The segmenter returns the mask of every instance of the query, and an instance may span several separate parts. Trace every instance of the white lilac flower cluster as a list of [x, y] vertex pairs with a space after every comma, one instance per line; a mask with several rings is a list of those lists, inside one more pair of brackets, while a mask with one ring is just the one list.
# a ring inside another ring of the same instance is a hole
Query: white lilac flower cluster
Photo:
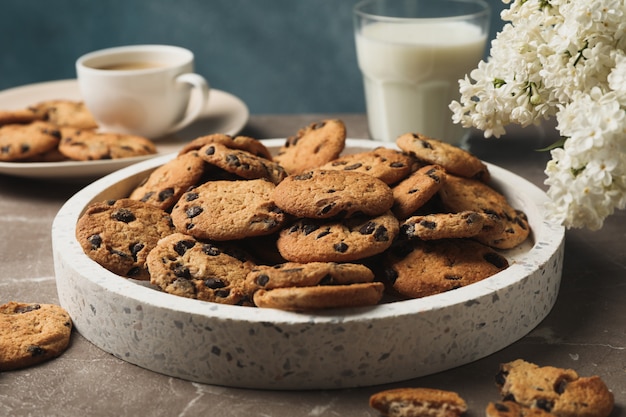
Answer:
[[626, 203], [626, 0], [502, 0], [510, 6], [500, 14], [506, 23], [492, 43], [489, 60], [480, 62], [470, 75], [459, 81], [461, 99], [450, 104], [454, 122], [483, 130], [485, 137], [504, 135], [507, 124], [526, 126], [539, 123], [546, 118], [556, 117], [558, 130], [563, 140], [560, 146], [553, 148], [546, 168], [548, 192], [551, 202], [548, 207], [551, 218], [570, 228], [600, 229], [605, 219], [617, 209], [624, 209]]

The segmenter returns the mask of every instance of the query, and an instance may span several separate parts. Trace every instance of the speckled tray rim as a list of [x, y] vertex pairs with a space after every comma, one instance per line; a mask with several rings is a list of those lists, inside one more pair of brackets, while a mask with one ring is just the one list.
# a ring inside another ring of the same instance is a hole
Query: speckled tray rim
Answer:
[[[446, 369], [463, 364], [495, 352], [527, 334], [547, 315], [557, 297], [563, 257], [564, 227], [544, 220], [540, 213], [548, 197], [539, 188], [520, 177], [499, 167], [489, 164], [493, 185], [502, 190], [514, 207], [520, 207], [527, 211], [533, 232], [534, 244], [528, 252], [506, 254], [513, 263], [506, 270], [480, 282], [448, 292], [420, 299], [381, 304], [375, 307], [333, 310], [317, 314], [294, 313], [277, 310], [224, 305], [179, 297], [159, 292], [115, 275], [101, 267], [87, 257], [74, 237], [74, 225], [88, 204], [93, 201], [120, 197], [109, 192], [112, 186], [123, 180], [136, 184], [151, 170], [174, 158], [174, 153], [139, 163], [111, 174], [87, 186], [68, 200], [55, 217], [52, 229], [53, 248], [56, 268], [57, 264], [72, 259], [80, 260], [83, 279], [100, 287], [105, 295], [107, 291], [122, 297], [127, 297], [140, 304], [216, 320], [238, 321], [252, 323], [271, 323], [276, 326], [284, 326], [341, 323], [345, 326], [352, 322], [371, 321], [393, 319], [447, 309], [453, 306], [470, 305], [475, 300], [490, 296], [511, 286], [518, 285], [536, 270], [551, 264], [553, 281], [545, 296], [548, 300], [543, 312], [523, 331], [512, 335], [502, 346], [495, 346], [468, 360], [457, 361], [434, 371]], [[371, 148], [382, 143], [359, 139], [348, 139], [347, 148]], [[392, 382], [393, 378], [357, 383], [339, 384], [338, 388]], [[263, 140], [268, 148], [277, 147], [284, 143], [284, 139]], [[303, 388], [334, 388], [314, 383]], [[64, 277], [57, 268], [57, 282], [63, 285]], [[61, 305], [68, 295], [59, 290]], [[123, 352], [108, 352], [115, 355], [124, 359]], [[506, 184], [516, 184], [518, 190], [507, 188]], [[213, 382], [209, 376], [208, 380], [192, 378], [201, 382]], [[535, 207], [528, 211], [528, 202], [533, 202]], [[152, 369], [169, 375], [173, 372]], [[277, 384], [278, 389], [292, 389]], [[231, 385], [222, 381], [214, 381], [218, 384]], [[82, 334], [84, 329], [78, 324], [77, 328]], [[77, 323], [81, 321], [79, 317], [73, 317]], [[73, 308], [64, 305], [71, 313]], [[381, 144], [393, 148], [393, 144]], [[409, 377], [422, 376], [415, 373]]]

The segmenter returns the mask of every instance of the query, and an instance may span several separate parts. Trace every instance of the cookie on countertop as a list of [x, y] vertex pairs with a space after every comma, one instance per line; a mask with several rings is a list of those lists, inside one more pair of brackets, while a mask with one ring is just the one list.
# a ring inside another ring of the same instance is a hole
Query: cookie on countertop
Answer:
[[486, 220], [486, 215], [472, 211], [466, 211], [457, 213], [437, 213], [412, 216], [400, 223], [400, 234], [409, 239], [418, 238], [424, 240], [446, 239], [459, 238], [468, 238], [473, 237], [482, 232]]
[[373, 394], [370, 398], [369, 402], [370, 406], [386, 417], [459, 417], [467, 411], [467, 405], [464, 399], [455, 392], [445, 390], [429, 388], [397, 388], [383, 391]]
[[436, 139], [430, 138], [421, 134], [408, 133], [400, 136], [396, 139], [397, 146], [404, 151], [414, 156], [425, 163], [440, 165], [445, 168], [448, 173], [468, 178], [477, 179], [486, 182], [490, 179], [490, 174], [487, 166], [475, 156], [465, 150], [458, 147]]
[[370, 151], [361, 152], [338, 157], [338, 158], [326, 164], [322, 165], [319, 169], [332, 169], [337, 170], [362, 172], [374, 176], [389, 185], [396, 183], [407, 177], [412, 172], [415, 161], [412, 157], [399, 151], [392, 149], [383, 147], [379, 147]]
[[231, 149], [237, 149], [249, 152], [256, 156], [262, 157], [269, 160], [272, 160], [272, 155], [265, 145], [259, 140], [245, 136], [233, 136], [220, 133], [216, 133], [199, 137], [186, 144], [179, 152], [179, 155], [194, 150], [198, 150], [206, 145], [214, 143], [219, 143]]
[[371, 282], [375, 279], [373, 272], [365, 266], [360, 264], [325, 262], [315, 262], [305, 263], [288, 262], [274, 266], [258, 265], [253, 268], [246, 278], [246, 287], [248, 292], [253, 293], [260, 289], [270, 290], [275, 288], [298, 287], [321, 285], [341, 285], [357, 283]]
[[514, 361], [502, 364], [496, 378], [496, 383], [504, 400], [513, 401], [525, 407], [538, 408], [560, 417], [605, 417], [609, 416], [614, 406], [614, 396], [599, 376], [581, 377], [574, 370], [549, 366], [541, 366], [519, 359]]
[[277, 243], [280, 254], [286, 259], [293, 262], [351, 262], [373, 256], [382, 253], [390, 247], [399, 232], [398, 219], [389, 211], [376, 217], [362, 216], [356, 216], [344, 219], [334, 220], [301, 219], [281, 231]]
[[225, 248], [211, 243], [201, 242], [191, 236], [180, 233], [175, 233], [161, 239], [153, 250], [148, 254], [147, 263], [150, 274], [150, 282], [167, 293], [184, 297], [225, 304], [250, 306], [252, 302], [244, 288], [245, 278], [255, 264], [251, 260], [243, 258], [240, 253], [229, 253]]
[[75, 128], [71, 127], [61, 128], [61, 140], [59, 144], [59, 151], [70, 159], [82, 161], [115, 159], [156, 154], [156, 145], [150, 140], [140, 136], [126, 134], [110, 133], [99, 133], [95, 131]]
[[253, 296], [254, 303], [257, 307], [266, 308], [272, 308], [291, 311], [312, 311], [328, 309], [372, 306], [378, 304], [383, 295], [384, 285], [379, 282], [370, 282], [341, 285], [323, 285], [303, 287], [290, 287], [267, 290], [261, 289], [255, 292]]
[[474, 238], [489, 246], [500, 249], [510, 249], [516, 247], [527, 239], [530, 233], [530, 226], [525, 213], [512, 207], [505, 196], [481, 181], [450, 175], [439, 192], [441, 201], [446, 210], [452, 212], [473, 211], [487, 215], [484, 230]]
[[59, 129], [54, 125], [50, 123], [41, 121], [37, 121], [27, 124], [8, 124], [0, 127], [0, 161], [13, 162], [15, 161], [26, 160], [56, 149], [59, 143], [61, 136]]
[[447, 177], [447, 175], [444, 168], [438, 165], [426, 165], [413, 172], [411, 175], [392, 187], [394, 202], [392, 210], [399, 219], [405, 219], [422, 207], [441, 189]]
[[199, 157], [197, 151], [191, 151], [180, 155], [158, 167], [135, 188], [131, 193], [129, 199], [138, 200], [149, 203], [166, 211], [172, 208], [179, 199], [181, 195], [191, 187], [197, 184], [204, 172], [205, 161]]
[[523, 406], [512, 401], [502, 401], [500, 402], [491, 402], [487, 405], [485, 413], [487, 417], [556, 417], [555, 415], [539, 408], [531, 408]]
[[161, 209], [143, 202], [125, 198], [91, 204], [77, 222], [76, 231], [77, 240], [87, 255], [96, 262], [113, 273], [126, 277], [141, 280], [149, 279], [147, 268], [145, 262], [148, 254], [161, 238], [175, 232], [170, 215]]
[[425, 241], [415, 239], [410, 241], [402, 240], [397, 242], [385, 253], [383, 278], [390, 292], [406, 298], [419, 298], [451, 290], [472, 284], [495, 274], [508, 267], [508, 260], [497, 252], [487, 246], [469, 239], [452, 239]]
[[37, 364], [58, 356], [66, 350], [69, 344], [72, 330], [72, 321], [68, 313], [60, 306], [52, 304], [24, 303], [12, 301], [0, 306], [0, 371], [18, 369]]
[[279, 231], [287, 220], [285, 213], [277, 207], [270, 197], [275, 187], [273, 183], [264, 179], [254, 180], [222, 181], [209, 181], [184, 193], [172, 210], [172, 219], [176, 228], [179, 232], [188, 234], [200, 239], [208, 239], [220, 241], [243, 239], [249, 237], [267, 235]]
[[30, 108], [21, 108], [19, 109], [0, 109], [0, 126], [8, 124], [25, 124], [33, 122], [37, 120], [41, 120], [41, 118], [34, 109]]
[[287, 138], [285, 144], [279, 149], [278, 153], [273, 159], [281, 165], [290, 175], [297, 174], [319, 167], [337, 158], [345, 148], [346, 134], [346, 129], [344, 124], [341, 120], [335, 119], [330, 119], [312, 123], [299, 130], [296, 135]]
[[41, 120], [47, 121], [61, 127], [72, 127], [80, 129], [96, 129], [98, 126], [95, 120], [83, 101], [66, 100], [61, 99], [57, 100], [52, 100], [42, 101], [30, 107]]
[[205, 145], [198, 150], [199, 155], [208, 163], [245, 179], [257, 179], [264, 178], [276, 184], [280, 183], [287, 175], [285, 169], [277, 163], [243, 150], [230, 148], [220, 143], [216, 142]]
[[312, 170], [296, 175], [291, 175], [284, 179], [276, 188], [272, 194], [272, 198], [281, 209], [297, 217], [322, 219], [326, 218], [349, 217], [355, 214], [362, 214], [376, 216], [388, 211], [393, 204], [393, 194], [389, 186], [382, 181], [370, 175], [359, 172], [330, 170]]

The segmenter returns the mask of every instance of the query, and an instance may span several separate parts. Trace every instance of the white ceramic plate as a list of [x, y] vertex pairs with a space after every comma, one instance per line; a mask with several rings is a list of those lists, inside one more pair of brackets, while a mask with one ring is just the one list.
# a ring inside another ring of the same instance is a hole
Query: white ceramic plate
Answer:
[[[209, 102], [200, 119], [175, 134], [156, 141], [158, 155], [173, 153], [182, 146], [182, 144], [199, 136], [214, 133], [236, 134], [244, 127], [249, 117], [249, 112], [245, 103], [235, 96], [220, 90], [212, 89], [209, 95]], [[98, 161], [29, 162], [25, 163], [0, 162], [0, 173], [15, 176], [55, 180], [89, 180], [103, 176], [119, 169], [136, 163], [142, 160], [153, 158], [154, 155], [140, 157]], [[61, 80], [23, 86], [0, 91], [0, 109], [17, 109], [29, 106], [45, 100], [60, 99], [81, 100], [80, 92], [76, 80]]]
[[[57, 286], [61, 305], [68, 310], [78, 331], [96, 346], [126, 361], [160, 373], [198, 382], [238, 387], [278, 389], [326, 389], [374, 385], [410, 379], [444, 370], [474, 361], [505, 347], [529, 333], [550, 311], [557, 297], [562, 269], [564, 228], [545, 220], [542, 207], [548, 198], [538, 187], [508, 171], [490, 164], [494, 185], [505, 194], [513, 206], [525, 210], [532, 228], [532, 238], [518, 249], [504, 253], [511, 263], [509, 268], [480, 282], [444, 293], [419, 299], [382, 304], [372, 307], [329, 311], [317, 314], [302, 314], [269, 309], [223, 305], [170, 295], [115, 275], [89, 259], [83, 252], [75, 237], [75, 225], [86, 206], [95, 201], [124, 197], [150, 172], [173, 157], [169, 155], [140, 163], [107, 176], [81, 190], [62, 207], [53, 223], [52, 238]], [[347, 152], [357, 152], [380, 145], [370, 140], [347, 140]], [[263, 141], [274, 152], [283, 142], [283, 138]]]

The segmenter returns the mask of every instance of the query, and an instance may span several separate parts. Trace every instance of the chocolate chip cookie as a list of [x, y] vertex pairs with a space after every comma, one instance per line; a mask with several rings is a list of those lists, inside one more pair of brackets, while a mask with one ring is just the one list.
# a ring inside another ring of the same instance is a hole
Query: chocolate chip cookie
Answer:
[[273, 266], [260, 265], [253, 268], [246, 278], [246, 287], [249, 294], [261, 289], [271, 290], [276, 288], [299, 287], [322, 285], [339, 285], [368, 282], [372, 282], [374, 278], [373, 272], [365, 266], [360, 264], [325, 262], [315, 262], [305, 263], [288, 262]]
[[63, 100], [51, 100], [43, 101], [32, 106], [31, 108], [36, 113], [38, 118], [49, 122], [61, 127], [72, 127], [82, 129], [97, 129], [97, 123], [83, 101]]
[[122, 199], [95, 203], [91, 204], [77, 222], [76, 231], [77, 240], [87, 255], [96, 262], [112, 272], [121, 276], [141, 280], [148, 280], [149, 276], [145, 262], [149, 252], [156, 246], [158, 240], [174, 232], [174, 227], [169, 214], [162, 210], [150, 204], [126, 198]]
[[413, 171], [414, 159], [408, 155], [396, 150], [382, 147], [368, 151], [342, 156], [320, 167], [320, 169], [332, 169], [337, 170], [362, 172], [374, 176], [389, 185], [396, 183], [406, 177]]
[[455, 392], [429, 388], [398, 388], [383, 391], [373, 394], [370, 398], [369, 405], [384, 416], [389, 417], [459, 417], [467, 411], [467, 403]]
[[231, 149], [237, 149], [246, 151], [256, 156], [262, 157], [269, 160], [272, 160], [272, 155], [265, 145], [257, 139], [245, 136], [234, 136], [218, 133], [198, 137], [187, 144], [179, 151], [179, 154], [183, 154], [193, 150], [198, 150], [206, 145], [214, 143], [219, 143]]
[[277, 241], [277, 246], [282, 256], [286, 259], [293, 262], [349, 262], [362, 259], [382, 253], [390, 247], [399, 231], [398, 221], [392, 213], [389, 211], [377, 217], [359, 216], [338, 220], [326, 220], [300, 219], [290, 226], [282, 230]]
[[488, 167], [474, 155], [456, 146], [426, 136], [421, 134], [408, 133], [402, 135], [397, 138], [396, 142], [399, 148], [427, 164], [434, 164], [441, 165], [448, 173], [468, 178], [478, 179], [487, 182], [490, 177]]
[[156, 246], [149, 254], [147, 258], [147, 263], [150, 274], [150, 282], [170, 294], [201, 300], [232, 305], [251, 305], [250, 297], [244, 289], [245, 278], [255, 264], [248, 259], [244, 259], [239, 253], [229, 253], [225, 248], [212, 243], [200, 242], [191, 236], [180, 233], [175, 233], [160, 240]]
[[296, 135], [287, 138], [285, 144], [279, 149], [278, 154], [274, 156], [274, 160], [284, 167], [289, 174], [298, 174], [321, 166], [337, 158], [345, 148], [346, 130], [344, 123], [340, 120], [332, 119], [312, 123], [299, 130]]
[[500, 249], [510, 249], [516, 247], [527, 239], [530, 233], [530, 226], [525, 213], [512, 207], [504, 196], [493, 188], [481, 181], [449, 175], [445, 183], [439, 192], [443, 206], [450, 212], [473, 211], [487, 215], [484, 231], [477, 235], [475, 239], [489, 246]]
[[220, 241], [243, 239], [249, 237], [268, 235], [281, 229], [287, 219], [284, 212], [273, 202], [271, 195], [275, 187], [272, 182], [262, 179], [255, 180], [225, 181], [209, 181], [183, 194], [172, 210], [172, 218], [177, 230], [200, 239], [208, 239]]
[[245, 179], [255, 179], [264, 178], [276, 184], [280, 183], [287, 175], [285, 169], [277, 163], [243, 150], [236, 149], [232, 149], [218, 142], [205, 145], [198, 152], [201, 157], [208, 163]]
[[355, 214], [363, 214], [373, 216], [379, 215], [389, 210], [393, 204], [393, 194], [389, 186], [382, 181], [372, 176], [360, 172], [329, 170], [312, 170], [296, 175], [291, 175], [278, 184], [271, 197], [281, 209], [297, 217], [323, 219], [328, 218], [349, 217]]
[[254, 303], [257, 307], [278, 309], [292, 311], [312, 311], [339, 308], [362, 307], [376, 305], [382, 297], [384, 286], [381, 282], [369, 282], [344, 285], [324, 285], [301, 287], [278, 288], [270, 290], [261, 289], [255, 292], [253, 297]]
[[599, 376], [580, 377], [575, 370], [546, 366], [541, 367], [535, 364], [519, 359], [514, 361], [502, 364], [499, 372], [496, 376], [496, 383], [504, 400], [512, 401], [526, 407], [540, 409], [560, 417], [606, 417], [610, 415], [614, 405], [614, 396]]
[[427, 165], [420, 168], [399, 183], [393, 186], [392, 190], [394, 198], [394, 202], [392, 210], [399, 219], [405, 219], [422, 207], [439, 191], [445, 182], [447, 175], [444, 168], [439, 165]]
[[505, 257], [489, 247], [468, 239], [453, 239], [424, 241], [415, 239], [409, 241], [399, 240], [385, 255], [383, 277], [389, 291], [406, 298], [419, 298], [459, 288], [479, 281], [495, 274], [508, 267], [508, 262]]
[[465, 211], [457, 213], [436, 213], [423, 215], [412, 216], [400, 223], [401, 235], [409, 239], [418, 238], [424, 240], [446, 239], [457, 238], [468, 238], [473, 237], [482, 232], [487, 216], [483, 214], [471, 211]]
[[0, 127], [0, 161], [14, 162], [29, 159], [53, 150], [57, 148], [61, 137], [61, 133], [56, 126], [50, 123], [41, 121], [37, 121], [27, 124], [8, 124]]
[[108, 133], [99, 133], [95, 131], [89, 130], [67, 127], [61, 129], [61, 140], [59, 144], [59, 151], [70, 159], [81, 161], [115, 159], [156, 154], [156, 145], [150, 140], [140, 136], [126, 134]]
[[72, 321], [68, 313], [60, 306], [52, 304], [24, 303], [12, 301], [0, 306], [0, 371], [17, 369], [34, 365], [58, 356], [64, 352], [69, 345], [72, 328]]
[[199, 157], [197, 151], [191, 151], [180, 155], [158, 167], [138, 186], [130, 193], [129, 199], [138, 200], [149, 203], [166, 211], [171, 209], [183, 193], [193, 186], [197, 184], [204, 172], [205, 161]]

